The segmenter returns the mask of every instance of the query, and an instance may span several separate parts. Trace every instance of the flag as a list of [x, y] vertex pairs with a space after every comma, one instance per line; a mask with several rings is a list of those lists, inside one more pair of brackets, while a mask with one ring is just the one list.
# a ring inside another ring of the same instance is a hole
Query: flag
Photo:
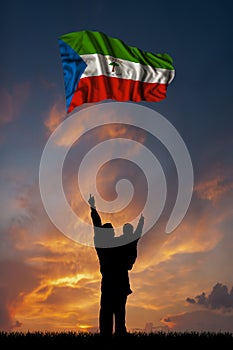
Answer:
[[63, 72], [66, 98], [66, 108], [68, 113], [78, 106], [84, 103], [97, 102], [108, 99], [120, 101], [132, 101], [137, 102], [144, 101], [157, 102], [163, 100], [166, 96], [168, 83], [169, 85], [175, 76], [172, 58], [167, 53], [161, 54], [154, 54], [150, 52], [146, 52], [138, 48], [130, 46], [121, 40], [107, 36], [106, 34], [100, 32], [84, 30], [79, 32], [73, 32], [60, 36], [58, 39]]

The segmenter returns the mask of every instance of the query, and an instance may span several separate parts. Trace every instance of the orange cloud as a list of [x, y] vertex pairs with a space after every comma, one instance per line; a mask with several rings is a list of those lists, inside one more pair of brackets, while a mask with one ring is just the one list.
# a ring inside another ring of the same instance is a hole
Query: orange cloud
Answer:
[[[83, 246], [70, 240], [50, 224], [46, 224], [43, 231], [39, 231], [40, 227], [35, 228], [35, 223], [41, 221], [48, 221], [43, 213], [34, 209], [39, 215], [31, 223], [16, 225], [12, 231], [11, 237], [14, 242], [14, 248], [24, 265], [32, 271], [34, 283], [28, 285], [23, 276], [19, 289], [16, 289], [7, 311], [9, 316], [8, 325], [16, 324], [16, 320], [21, 323], [20, 330], [82, 330], [94, 328], [98, 325], [98, 319], [100, 288], [100, 276], [98, 262], [95, 250], [90, 247]], [[204, 212], [194, 227], [193, 222], [198, 219], [188, 215], [185, 223], [171, 235], [159, 234], [158, 231], [154, 231], [140, 241], [138, 259], [130, 275], [133, 293], [129, 298], [127, 312], [128, 327], [133, 328], [139, 326], [143, 327], [146, 322], [151, 319], [157, 326], [164, 314], [177, 314], [178, 310], [184, 308], [186, 295], [192, 295], [191, 291], [195, 282], [191, 280], [195, 273], [195, 267], [199, 267], [199, 261], [195, 258], [188, 263], [181, 257], [202, 252], [206, 252], [216, 245], [219, 240], [217, 229], [210, 234], [205, 230], [213, 218]], [[32, 208], [32, 195], [23, 202], [24, 207]], [[177, 324], [171, 315], [172, 323], [168, 324], [171, 328]], [[213, 220], [210, 230], [216, 225]], [[14, 288], [13, 282], [9, 285]], [[16, 266], [15, 273], [18, 271]]]
[[141, 264], [136, 267], [137, 271], [141, 271], [145, 270], [150, 266], [156, 266], [162, 262], [171, 261], [177, 255], [188, 254], [192, 254], [211, 251], [219, 243], [223, 236], [223, 233], [215, 226], [219, 219], [219, 215], [213, 218], [213, 213], [206, 211], [197, 217], [192, 214], [192, 206], [189, 211], [185, 218], [176, 230], [170, 234], [166, 234], [164, 231], [164, 226], [160, 223], [154, 228], [152, 232], [147, 233], [143, 238], [144, 242], [142, 249], [141, 260]]
[[194, 191], [197, 193], [198, 197], [204, 200], [208, 200], [214, 204], [216, 204], [219, 199], [223, 197], [223, 195], [227, 193], [233, 189], [232, 172], [232, 170], [229, 175], [224, 173], [222, 169], [216, 169], [216, 173], [205, 180], [200, 182], [200, 183], [195, 186]]
[[[38, 189], [23, 186], [13, 201], [19, 211], [24, 213], [23, 220], [16, 220], [7, 233], [1, 234], [1, 248], [3, 252], [4, 267], [12, 276], [5, 274], [0, 275], [1, 282], [5, 283], [5, 291], [0, 299], [0, 310], [4, 310], [1, 326], [8, 330], [14, 325], [21, 325], [20, 330], [77, 330], [95, 328], [98, 323], [98, 319], [100, 288], [100, 275], [98, 261], [95, 250], [91, 247], [84, 246], [69, 239], [51, 223], [42, 205]], [[184, 317], [186, 310], [185, 300], [188, 295], [194, 295], [195, 291], [204, 290], [207, 284], [213, 278], [216, 271], [221, 274], [214, 265], [217, 257], [221, 258], [224, 251], [219, 245], [224, 236], [224, 232], [220, 225], [231, 215], [231, 208], [226, 209], [221, 202], [217, 208], [196, 196], [193, 201], [184, 220], [174, 232], [168, 235], [164, 233], [165, 221], [165, 214], [155, 227], [139, 241], [138, 259], [130, 275], [131, 282], [134, 293], [129, 297], [127, 313], [128, 327], [133, 328], [139, 326], [143, 327], [148, 320], [152, 320], [156, 325], [164, 315], [170, 315], [170, 323], [167, 318], [165, 324], [175, 328], [179, 321], [174, 316]], [[90, 222], [89, 206], [84, 203], [75, 187], [75, 182], [71, 184], [71, 176], [67, 176], [64, 181], [68, 187], [69, 200], [73, 209], [78, 212], [83, 220]], [[109, 168], [100, 170], [98, 182], [103, 191], [108, 177], [110, 184], [120, 177], [122, 170], [118, 163]], [[128, 213], [113, 219], [116, 225], [123, 222], [136, 211], [140, 212], [139, 199], [129, 208]], [[127, 131], [121, 128], [110, 128], [109, 132], [122, 137]], [[96, 133], [96, 140], [103, 139], [104, 135]], [[214, 259], [208, 258], [216, 248]], [[106, 193], [111, 200], [114, 191]], [[133, 180], [134, 172], [128, 174]], [[103, 220], [113, 217], [105, 215]], [[140, 187], [140, 182], [136, 183], [136, 187]], [[222, 198], [228, 192], [224, 192]], [[76, 174], [73, 175], [74, 182]], [[13, 260], [14, 265], [10, 265]]]
[[[90, 129], [87, 134], [86, 137], [87, 144], [93, 144], [93, 139], [95, 143], [97, 143], [108, 139], [121, 138], [125, 138], [137, 140], [138, 142], [143, 143], [146, 138], [146, 134], [143, 130], [135, 128], [134, 126], [112, 123], [112, 115], [114, 115], [114, 111], [110, 114], [108, 111], [105, 116], [104, 124], [98, 127], [94, 128], [92, 121], [95, 121], [95, 113], [99, 114], [98, 113], [98, 109], [96, 105], [94, 113], [88, 104], [68, 115], [70, 119], [71, 118], [76, 115], [72, 120], [72, 126], [67, 126], [65, 130], [62, 130], [61, 134], [57, 135], [57, 138], [53, 141], [59, 146], [67, 146], [71, 145], [75, 142], [81, 140], [76, 138], [79, 137], [80, 138], [88, 131], [86, 130]], [[67, 117], [66, 112], [61, 109], [61, 100], [51, 108], [49, 114], [49, 118], [45, 121], [45, 125], [50, 132], [55, 130], [56, 127]], [[133, 116], [129, 115], [126, 121], [132, 121], [132, 125], [133, 125]]]
[[51, 107], [48, 118], [46, 119], [44, 123], [46, 128], [49, 133], [52, 133], [65, 118], [66, 117], [66, 113], [63, 102], [61, 99], [57, 99], [59, 100]]
[[[100, 279], [98, 262], [95, 250], [89, 247], [83, 246], [67, 238], [52, 225], [41, 205], [39, 193], [37, 188], [22, 187], [22, 193], [18, 190], [15, 199], [20, 211], [22, 207], [25, 214], [22, 220], [14, 220], [6, 230], [6, 232], [1, 232], [1, 268], [0, 279], [1, 289], [0, 308], [1, 312], [0, 323], [0, 329], [9, 330], [16, 326], [23, 330], [54, 329], [58, 330], [72, 327], [77, 330], [78, 325], [86, 324], [93, 325], [97, 323], [96, 318], [98, 314], [99, 284]], [[93, 316], [92, 311], [93, 307], [97, 309]], [[60, 326], [63, 319], [65, 324]]]
[[[45, 329], [45, 324], [51, 330], [68, 329], [72, 328], [77, 330], [78, 319], [82, 320], [79, 324], [88, 324], [91, 326], [98, 322], [92, 320], [98, 316], [99, 289], [100, 278], [97, 257], [94, 249], [76, 244], [61, 234], [52, 230], [47, 232], [47, 234], [33, 235], [29, 230], [20, 233], [15, 226], [15, 249], [21, 252], [21, 258], [25, 267], [28, 266], [34, 275], [34, 282], [28, 290], [26, 282], [23, 277], [19, 288], [16, 289], [12, 300], [8, 309], [8, 313], [12, 324], [14, 319], [18, 319], [22, 324], [20, 329], [26, 331], [27, 329], [34, 330], [40, 325], [40, 329]], [[92, 309], [97, 308], [93, 318]], [[9, 279], [6, 277], [6, 281], [9, 287]], [[15, 273], [19, 272], [16, 264]], [[74, 316], [77, 318], [74, 324]], [[1, 303], [5, 302], [2, 298]], [[5, 270], [9, 271], [9, 267]]]

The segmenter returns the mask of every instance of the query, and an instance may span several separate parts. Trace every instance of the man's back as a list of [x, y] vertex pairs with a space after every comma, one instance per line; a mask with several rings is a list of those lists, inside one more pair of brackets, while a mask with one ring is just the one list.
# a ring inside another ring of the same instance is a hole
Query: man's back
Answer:
[[116, 239], [113, 235], [110, 237], [108, 236], [112, 234], [111, 228], [112, 228], [111, 224], [106, 225], [102, 225], [101, 219], [96, 209], [92, 207], [91, 211], [92, 223], [93, 221], [95, 235], [94, 236], [95, 247], [98, 257], [100, 266], [100, 270], [102, 277], [101, 290], [111, 293], [123, 293], [128, 294], [132, 293], [129, 282], [128, 269], [130, 262], [128, 262], [129, 258], [128, 253], [123, 246], [118, 246]]

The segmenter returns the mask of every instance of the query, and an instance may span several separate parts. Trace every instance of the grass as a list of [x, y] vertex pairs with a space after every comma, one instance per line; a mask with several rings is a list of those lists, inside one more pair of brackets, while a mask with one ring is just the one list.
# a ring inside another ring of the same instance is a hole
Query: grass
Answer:
[[144, 346], [143, 350], [150, 349], [160, 346], [179, 345], [187, 345], [191, 346], [206, 345], [233, 345], [233, 333], [223, 332], [211, 333], [213, 332], [169, 332], [145, 333], [130, 333], [123, 337], [117, 337], [113, 335], [111, 338], [107, 339], [103, 338], [97, 333], [58, 332], [29, 332], [25, 333], [21, 332], [0, 332], [0, 345], [2, 349], [6, 349], [2, 346], [18, 346], [25, 345], [34, 346], [37, 348], [40, 346], [65, 346], [67, 347], [74, 346], [78, 349], [86, 348], [85, 349], [101, 346], [110, 349], [124, 347], [129, 343], [131, 350], [133, 347]]

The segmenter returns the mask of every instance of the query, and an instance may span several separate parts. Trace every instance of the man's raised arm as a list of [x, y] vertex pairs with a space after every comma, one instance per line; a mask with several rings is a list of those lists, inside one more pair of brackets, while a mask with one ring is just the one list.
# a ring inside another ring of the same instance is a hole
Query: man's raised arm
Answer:
[[88, 201], [89, 205], [90, 203], [91, 211], [91, 216], [93, 224], [96, 227], [101, 227], [102, 225], [101, 219], [99, 214], [98, 213], [96, 209], [94, 196], [91, 195], [91, 193]]
[[139, 220], [138, 224], [134, 232], [135, 239], [140, 239], [142, 234], [142, 231], [144, 223], [144, 217], [141, 213], [141, 216]]

